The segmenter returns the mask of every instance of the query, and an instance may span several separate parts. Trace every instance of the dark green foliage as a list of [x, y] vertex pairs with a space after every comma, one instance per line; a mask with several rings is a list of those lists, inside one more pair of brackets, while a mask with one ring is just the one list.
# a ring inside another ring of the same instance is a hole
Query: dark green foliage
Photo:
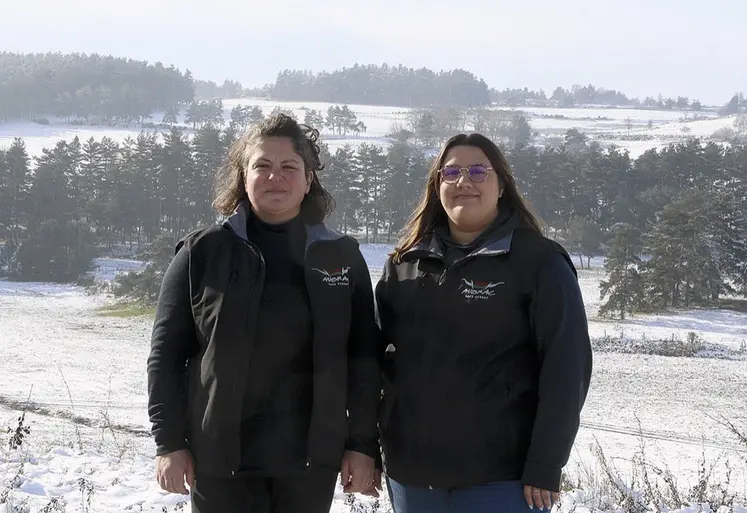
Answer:
[[469, 108], [490, 105], [488, 88], [484, 81], [471, 73], [460, 69], [448, 71], [435, 72], [424, 68], [414, 69], [401, 66], [357, 64], [351, 67], [329, 72], [314, 73], [307, 71], [285, 70], [279, 73], [275, 82], [267, 88], [267, 93], [274, 99], [374, 105], [425, 107], [436, 105]]
[[582, 217], [577, 217], [570, 221], [566, 235], [566, 248], [570, 253], [578, 256], [581, 269], [584, 269], [583, 257], [587, 257], [587, 268], [591, 258], [602, 255], [602, 245], [603, 235], [601, 230], [597, 224], [590, 220]]
[[219, 87], [214, 81], [194, 80], [195, 97], [204, 100], [210, 100], [214, 98], [240, 98], [244, 96], [245, 91], [241, 83], [231, 80], [226, 80]]
[[91, 270], [93, 259], [96, 255], [92, 232], [85, 222], [78, 220], [49, 219], [44, 221], [23, 241], [15, 249], [8, 261], [8, 271], [11, 278], [33, 281], [72, 282]]
[[[322, 183], [334, 194], [336, 209], [328, 221], [333, 229], [355, 234], [367, 242], [394, 242], [419, 198], [433, 149], [423, 141], [438, 147], [443, 138], [478, 119], [484, 130], [494, 130], [505, 149], [519, 187], [543, 222], [548, 236], [561, 238], [576, 258], [588, 260], [603, 248], [614, 264], [614, 227], [618, 222], [628, 224], [642, 249], [634, 254], [652, 258], [647, 266], [635, 266], [643, 282], [647, 303], [639, 307], [659, 308], [717, 303], [726, 292], [747, 293], [747, 253], [745, 249], [747, 213], [747, 146], [740, 144], [723, 147], [694, 140], [647, 152], [635, 160], [617, 149], [603, 150], [593, 144], [545, 149], [523, 143], [511, 130], [514, 119], [497, 111], [441, 109], [413, 111], [409, 127], [394, 127], [389, 147], [369, 145], [337, 148], [333, 153], [322, 143]], [[59, 142], [29, 164], [21, 140], [0, 154], [0, 242], [4, 272], [21, 277], [18, 256], [33, 247], [43, 252], [39, 231], [54, 220], [66, 234], [75, 226], [86, 226], [93, 246], [104, 249], [142, 247], [164, 236], [173, 242], [192, 229], [218, 221], [210, 205], [214, 171], [224, 161], [229, 144], [263, 114], [258, 108], [234, 109], [227, 129], [206, 122], [192, 135], [175, 127], [161, 135], [144, 133], [121, 144], [108, 139]], [[609, 268], [609, 295], [618, 290], [621, 269], [630, 269], [631, 256], [616, 268]], [[609, 312], [619, 313], [638, 308], [636, 300], [612, 301]], [[27, 273], [39, 275], [39, 263], [27, 256]], [[318, 123], [324, 113], [308, 111], [304, 116]]]
[[144, 304], [153, 304], [157, 301], [163, 277], [174, 255], [174, 244], [173, 239], [166, 237], [160, 237], [149, 246], [138, 258], [149, 262], [146, 268], [142, 271], [121, 274], [116, 278], [114, 292], [115, 296], [136, 300]]
[[731, 283], [740, 283], [747, 260], [747, 236], [744, 201], [734, 202], [727, 191], [721, 190], [714, 191], [690, 189], [682, 193], [676, 200], [664, 207], [657, 217], [657, 221], [646, 239], [646, 252], [651, 258], [646, 264], [647, 295], [653, 308], [662, 309], [670, 307], [714, 306], [722, 294], [736, 292]]
[[620, 318], [624, 319], [626, 314], [634, 312], [641, 309], [644, 299], [644, 283], [641, 274], [642, 261], [640, 255], [642, 248], [640, 235], [631, 224], [619, 223], [614, 225], [610, 231], [611, 237], [608, 247], [604, 268], [608, 277], [600, 283], [600, 299], [608, 298], [606, 302], [600, 307], [599, 314], [604, 315], [618, 314]]

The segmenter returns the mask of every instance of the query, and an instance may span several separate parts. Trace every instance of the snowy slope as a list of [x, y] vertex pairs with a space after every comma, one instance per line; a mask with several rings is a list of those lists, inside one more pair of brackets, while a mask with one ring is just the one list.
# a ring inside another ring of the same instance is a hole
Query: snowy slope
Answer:
[[[16, 428], [21, 410], [28, 409], [25, 420], [30, 429], [24, 451], [8, 451], [7, 437], [0, 440], [0, 495], [9, 488], [13, 504], [27, 503], [30, 511], [38, 511], [59, 496], [67, 502], [66, 511], [175, 511], [183, 497], [161, 492], [153, 480], [153, 448], [146, 411], [145, 364], [152, 320], [146, 316], [133, 318], [102, 317], [96, 309], [110, 302], [104, 295], [87, 295], [82, 289], [68, 286], [0, 281], [0, 427]], [[735, 438], [712, 418], [724, 416], [739, 426], [747, 426], [747, 402], [743, 401], [747, 384], [747, 362], [738, 359], [692, 358], [669, 358], [636, 354], [596, 353], [592, 387], [582, 418], [582, 425], [568, 471], [596, 466], [589, 446], [598, 440], [608, 457], [628, 476], [631, 456], [641, 443], [637, 433], [642, 430], [650, 455], [657, 465], [670, 467], [683, 487], [695, 481], [702, 456], [717, 463], [715, 482], [726, 480], [724, 462], [728, 460], [734, 470], [730, 487], [747, 496], [747, 454], [739, 449]], [[747, 316], [720, 312], [685, 312], [666, 316], [635, 318], [620, 324], [630, 338], [659, 329], [663, 338], [682, 330], [694, 331], [707, 340], [737, 344], [747, 323]], [[590, 313], [592, 333], [609, 324], [594, 319], [600, 273], [598, 269], [579, 271], [584, 295]], [[143, 264], [127, 259], [101, 259], [97, 261], [97, 276], [110, 279], [119, 271], [139, 268]], [[375, 282], [391, 245], [365, 245], [361, 246]], [[338, 489], [333, 511], [352, 511], [345, 495]], [[573, 506], [569, 498], [563, 508]]]
[[[514, 110], [527, 116], [540, 144], [551, 138], [560, 138], [572, 127], [580, 130], [605, 147], [613, 145], [628, 151], [634, 158], [651, 148], [659, 148], [692, 136], [708, 138], [719, 129], [733, 126], [733, 117], [718, 118], [714, 113], [667, 110], [662, 111], [618, 108], [540, 108], [528, 107]], [[53, 147], [56, 142], [78, 136], [82, 142], [92, 137], [98, 140], [104, 135], [122, 143], [127, 137], [135, 138], [141, 129], [135, 126], [128, 128], [89, 127], [69, 125], [58, 119], [51, 119], [52, 125], [41, 125], [31, 122], [0, 123], [0, 148], [9, 146], [15, 136], [25, 138], [31, 156], [40, 156], [43, 148]], [[332, 152], [346, 144], [355, 147], [363, 143], [386, 147], [390, 142], [387, 136], [395, 125], [406, 126], [409, 108], [400, 107], [348, 105], [368, 129], [361, 135], [337, 136], [325, 127], [321, 129], [322, 137]], [[302, 122], [307, 110], [314, 109], [326, 114], [328, 108], [337, 104], [314, 102], [285, 102], [254, 99], [225, 99], [224, 104], [224, 120], [229, 121], [231, 109], [235, 106], [259, 106], [267, 116], [275, 107], [293, 111]], [[154, 113], [149, 121], [158, 124], [163, 117], [163, 113]], [[179, 124], [184, 126], [184, 111], [179, 116]], [[159, 132], [163, 130], [145, 129], [146, 132]], [[511, 110], [502, 106], [500, 110]]]

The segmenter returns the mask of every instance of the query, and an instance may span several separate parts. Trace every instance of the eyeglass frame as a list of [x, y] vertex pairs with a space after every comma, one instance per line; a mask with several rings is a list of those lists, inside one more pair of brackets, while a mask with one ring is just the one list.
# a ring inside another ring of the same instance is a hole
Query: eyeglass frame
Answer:
[[[451, 184], [457, 183], [461, 177], [466, 176], [468, 180], [474, 183], [482, 183], [487, 180], [488, 172], [485, 173], [485, 178], [479, 181], [473, 179], [469, 172], [469, 168], [477, 166], [484, 167], [486, 171], [494, 170], [493, 166], [484, 166], [480, 164], [474, 164], [468, 167], [444, 166], [439, 170], [439, 175], [441, 179], [444, 183]], [[444, 176], [444, 170], [448, 167], [454, 169], [458, 169], [461, 175], [452, 181], [447, 181]]]

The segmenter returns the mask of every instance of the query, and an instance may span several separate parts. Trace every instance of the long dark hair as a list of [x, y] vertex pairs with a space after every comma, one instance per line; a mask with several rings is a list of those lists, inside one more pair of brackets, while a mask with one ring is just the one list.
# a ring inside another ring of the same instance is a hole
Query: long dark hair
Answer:
[[503, 193], [499, 201], [502, 208], [510, 208], [519, 215], [521, 226], [541, 233], [540, 224], [519, 192], [510, 166], [502, 151], [488, 138], [478, 133], [455, 135], [446, 142], [433, 162], [428, 172], [426, 184], [419, 202], [404, 228], [393, 254], [394, 261], [399, 263], [404, 253], [431, 235], [436, 227], [446, 222], [447, 217], [439, 198], [440, 170], [443, 166], [449, 151], [456, 146], [473, 146], [483, 151], [498, 176], [500, 186]]
[[305, 124], [300, 124], [293, 118], [283, 113], [279, 113], [270, 117], [233, 143], [228, 151], [228, 162], [217, 171], [215, 181], [215, 198], [212, 205], [218, 213], [227, 216], [232, 214], [241, 202], [248, 199], [245, 187], [245, 172], [253, 150], [262, 140], [272, 137], [286, 137], [291, 140], [296, 153], [303, 159], [306, 172], [312, 176], [311, 188], [301, 203], [301, 217], [305, 224], [320, 224], [334, 209], [335, 204], [332, 197], [321, 184], [317, 173], [325, 167], [320, 161], [319, 131]]

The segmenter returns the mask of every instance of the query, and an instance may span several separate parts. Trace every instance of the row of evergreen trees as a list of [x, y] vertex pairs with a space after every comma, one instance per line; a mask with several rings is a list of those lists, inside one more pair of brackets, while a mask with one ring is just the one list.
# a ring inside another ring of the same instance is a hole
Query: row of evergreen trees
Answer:
[[585, 86], [575, 85], [568, 89], [559, 86], [549, 95], [543, 90], [537, 90], [509, 88], [502, 90], [490, 89], [490, 96], [492, 101], [501, 105], [517, 106], [552, 103], [560, 107], [571, 107], [575, 105], [598, 105], [641, 108], [663, 110], [680, 109], [678, 110], [691, 109], [698, 112], [703, 106], [699, 100], [691, 100], [687, 97], [665, 98], [660, 95], [656, 98], [648, 96], [643, 100], [636, 98], [631, 98], [619, 91], [597, 87], [590, 84]]
[[284, 70], [279, 73], [274, 83], [259, 92], [278, 100], [294, 100], [373, 105], [389, 105], [415, 107], [425, 107], [435, 105], [465, 107], [478, 107], [490, 104], [489, 90], [485, 82], [469, 72], [460, 69], [437, 72], [424, 68], [416, 69], [401, 66], [358, 64], [330, 72], [315, 73], [310, 71]]
[[[649, 96], [642, 100], [638, 98], [632, 98], [619, 91], [597, 87], [591, 84], [586, 86], [575, 85], [568, 89], [557, 86], [549, 96], [544, 90], [531, 90], [527, 88], [507, 88], [502, 90], [490, 89], [490, 98], [493, 103], [504, 106], [518, 107], [529, 105], [552, 105], [560, 107], [568, 107], [588, 105], [597, 105], [660, 110], [684, 110], [701, 111], [704, 107], [699, 100], [681, 96], [674, 98], [666, 98], [659, 94], [656, 98]], [[723, 106], [719, 111], [719, 115], [731, 115], [747, 110], [747, 100], [742, 92], [733, 95]]]
[[[630, 98], [618, 91], [595, 87], [575, 85], [569, 89], [558, 87], [551, 94], [527, 89], [491, 90], [482, 79], [467, 71], [459, 69], [436, 72], [425, 68], [415, 69], [399, 65], [356, 65], [329, 72], [286, 70], [280, 72], [274, 83], [258, 89], [247, 90], [238, 81], [226, 80], [220, 86], [211, 81], [194, 80], [189, 70], [183, 73], [172, 66], [94, 54], [23, 54], [0, 52], [0, 120], [25, 119], [43, 120], [45, 116], [56, 116], [72, 122], [112, 125], [142, 123], [156, 112], [166, 112], [189, 104], [195, 99], [233, 98], [250, 95], [277, 99], [375, 105], [395, 105], [421, 108], [434, 106], [466, 108], [480, 108], [494, 102], [502, 105], [519, 106], [538, 102], [566, 106], [594, 104], [664, 109], [702, 109], [700, 102], [681, 96], [677, 98], [648, 97], [644, 100]], [[724, 105], [723, 114], [733, 114], [747, 108], [744, 97], [740, 92]]]
[[747, 296], [747, 213], [744, 182], [735, 188], [726, 184], [718, 184], [706, 189], [689, 188], [663, 208], [650, 230], [643, 234], [632, 225], [624, 222], [613, 225], [609, 233], [609, 241], [605, 264], [607, 276], [600, 286], [601, 297], [606, 300], [600, 309], [600, 314], [617, 314], [623, 319], [627, 313], [639, 311], [659, 311], [669, 308], [698, 306], [707, 307], [717, 306], [725, 294]]
[[141, 122], [154, 112], [189, 103], [194, 97], [194, 83], [190, 71], [183, 73], [171, 66], [166, 68], [160, 63], [150, 65], [145, 62], [99, 55], [47, 53], [43, 54], [23, 54], [0, 52], [0, 121], [19, 119], [31, 120], [51, 116], [97, 124], [128, 124], [134, 122]]
[[[541, 148], [521, 143], [506, 149], [520, 187], [548, 228], [548, 236], [560, 238], [584, 267], [584, 258], [608, 254], [609, 280], [603, 292], [610, 300], [608, 311], [621, 312], [644, 308], [709, 304], [730, 291], [747, 292], [747, 227], [747, 145], [723, 146], [692, 140], [657, 151], [652, 149], [633, 161], [626, 152], [589, 147]], [[21, 139], [0, 155], [0, 239], [4, 239], [4, 266], [6, 273], [26, 279], [74, 279], [90, 261], [93, 248], [149, 243], [164, 235], [174, 240], [195, 227], [215, 222], [216, 217], [210, 206], [213, 175], [239, 130], [232, 122], [225, 130], [205, 124], [191, 138], [175, 127], [161, 135], [143, 133], [121, 144], [108, 139], [60, 142], [37, 158], [34, 172]], [[336, 198], [337, 209], [329, 221], [334, 229], [356, 233], [365, 241], [393, 242], [418, 198], [430, 160], [427, 153], [405, 135], [386, 149], [368, 144], [339, 148], [332, 154], [324, 147], [322, 180]]]

